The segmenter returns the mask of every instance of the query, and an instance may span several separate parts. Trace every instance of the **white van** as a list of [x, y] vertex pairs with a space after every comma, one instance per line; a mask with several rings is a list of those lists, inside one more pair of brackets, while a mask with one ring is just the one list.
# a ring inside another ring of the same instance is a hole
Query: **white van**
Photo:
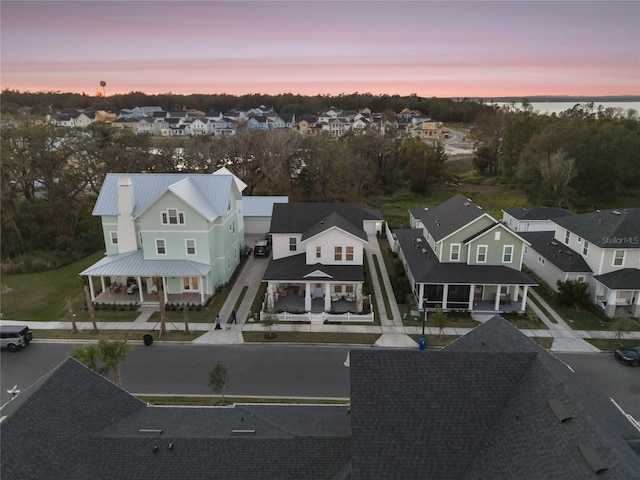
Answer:
[[0, 326], [0, 347], [5, 348], [12, 352], [15, 352], [22, 348], [26, 347], [33, 337], [32, 333], [28, 326]]

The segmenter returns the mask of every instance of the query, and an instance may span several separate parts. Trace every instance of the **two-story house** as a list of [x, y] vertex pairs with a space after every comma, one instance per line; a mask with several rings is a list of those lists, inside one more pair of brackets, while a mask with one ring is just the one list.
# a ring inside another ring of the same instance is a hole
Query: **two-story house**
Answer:
[[381, 222], [381, 215], [376, 215], [357, 204], [345, 203], [274, 203], [270, 231], [272, 238], [272, 257], [263, 277], [263, 282], [267, 282], [267, 310], [279, 312], [284, 310], [316, 313], [346, 311], [358, 313], [362, 312], [365, 299], [363, 293], [365, 248], [368, 243], [368, 234], [374, 235]]
[[[557, 289], [556, 282], [570, 280], [585, 282], [589, 284], [589, 294], [592, 302], [602, 308], [607, 316], [612, 318], [618, 315], [630, 314], [634, 317], [640, 318], [640, 208], [616, 210], [612, 209], [555, 218], [555, 231], [545, 236], [539, 234], [539, 240], [533, 233], [521, 235], [532, 242], [524, 260], [526, 265], [543, 278], [552, 288]], [[563, 269], [558, 265], [559, 259], [566, 261], [572, 258], [572, 265], [580, 267], [576, 270]]]
[[101, 218], [106, 250], [105, 257], [79, 274], [88, 278], [92, 301], [110, 303], [157, 303], [157, 286], [161, 281], [166, 302], [204, 304], [214, 293], [217, 287], [227, 282], [240, 262], [240, 253], [244, 245], [244, 231], [240, 212], [242, 183], [234, 176], [225, 172], [218, 172], [212, 175], [198, 174], [147, 174], [111, 173], [106, 176], [92, 214]]
[[524, 311], [527, 303], [528, 288], [537, 284], [521, 270], [523, 252], [528, 243], [493, 217], [472, 201], [458, 194], [436, 207], [410, 210], [410, 223], [412, 228], [394, 231], [398, 244], [400, 257], [405, 267], [419, 309], [432, 309], [438, 306], [445, 310], [461, 310], [495, 312], [514, 311]]

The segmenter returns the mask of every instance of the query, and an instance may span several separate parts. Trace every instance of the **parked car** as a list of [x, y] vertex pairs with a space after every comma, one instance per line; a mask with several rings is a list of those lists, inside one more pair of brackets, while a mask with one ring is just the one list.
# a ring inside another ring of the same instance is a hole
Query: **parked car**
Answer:
[[626, 365], [634, 366], [635, 367], [640, 366], [640, 345], [633, 346], [617, 349], [615, 352], [615, 356], [617, 360]]
[[271, 246], [269, 242], [265, 240], [261, 240], [256, 242], [253, 252], [254, 256], [267, 256], [270, 254]]
[[28, 326], [20, 325], [22, 326], [0, 326], [0, 346], [7, 349], [12, 352], [15, 352], [27, 346], [33, 337], [32, 332]]

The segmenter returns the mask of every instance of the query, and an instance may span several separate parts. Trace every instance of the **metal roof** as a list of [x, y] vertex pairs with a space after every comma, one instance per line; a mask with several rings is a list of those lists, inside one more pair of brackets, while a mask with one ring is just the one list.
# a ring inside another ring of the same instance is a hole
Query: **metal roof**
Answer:
[[243, 217], [272, 217], [273, 205], [276, 203], [288, 203], [289, 201], [288, 196], [247, 196], [243, 198]]
[[208, 274], [211, 269], [210, 265], [184, 260], [145, 260], [142, 251], [137, 251], [114, 255], [105, 257], [80, 273], [81, 276], [133, 276], [149, 277], [158, 276], [171, 276], [175, 277], [188, 276], [203, 276]]
[[[228, 199], [231, 194], [231, 186], [235, 178], [231, 175], [185, 174], [115, 173], [110, 173], [106, 176], [93, 211], [93, 216], [118, 215], [118, 178], [130, 178], [133, 185], [134, 207], [134, 216], [138, 216], [166, 192], [171, 191], [209, 219], [212, 215], [222, 215], [227, 211]], [[190, 180], [183, 185], [176, 185], [186, 179]]]

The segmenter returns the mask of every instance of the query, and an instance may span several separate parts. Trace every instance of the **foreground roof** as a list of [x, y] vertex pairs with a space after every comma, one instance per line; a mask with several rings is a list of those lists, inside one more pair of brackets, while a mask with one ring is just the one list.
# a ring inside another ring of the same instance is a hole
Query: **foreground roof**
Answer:
[[80, 273], [81, 276], [112, 276], [171, 277], [194, 276], [200, 277], [208, 274], [212, 267], [209, 265], [191, 261], [183, 260], [145, 260], [142, 250], [130, 252], [103, 257], [102, 259]]
[[640, 458], [632, 447], [640, 438], [640, 433], [606, 397], [579, 382], [573, 371], [502, 318], [497, 315], [441, 351], [397, 350], [352, 350], [350, 355], [352, 411], [352, 477], [384, 479], [530, 479], [551, 478], [574, 479], [600, 478], [615, 479], [635, 478], [640, 470]]
[[270, 261], [263, 276], [263, 281], [325, 281], [330, 280], [348, 282], [364, 282], [364, 270], [361, 265], [346, 265], [340, 264], [330, 265], [326, 265], [318, 263], [310, 265], [306, 263], [306, 254], [300, 254]]
[[610, 272], [606, 274], [594, 276], [596, 280], [604, 285], [608, 288], [618, 290], [636, 290], [640, 289], [640, 269], [628, 268]]
[[273, 214], [271, 224], [271, 233], [296, 233], [303, 234], [303, 238], [307, 238], [312, 235], [333, 227], [338, 227], [366, 241], [367, 236], [363, 229], [364, 211], [360, 205], [352, 203], [276, 203], [273, 206]]

